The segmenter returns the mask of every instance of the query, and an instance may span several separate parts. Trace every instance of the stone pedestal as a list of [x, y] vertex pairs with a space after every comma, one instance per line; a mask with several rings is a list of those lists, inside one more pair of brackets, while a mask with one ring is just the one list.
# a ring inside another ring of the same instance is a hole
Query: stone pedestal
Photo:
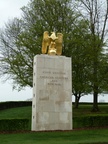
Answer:
[[33, 131], [52, 130], [71, 130], [72, 128], [72, 101], [71, 97], [72, 93], [72, 87], [71, 68], [71, 58], [70, 58], [63, 56], [57, 56], [41, 55], [37, 55], [34, 57], [33, 74], [33, 91], [32, 110], [32, 129]]

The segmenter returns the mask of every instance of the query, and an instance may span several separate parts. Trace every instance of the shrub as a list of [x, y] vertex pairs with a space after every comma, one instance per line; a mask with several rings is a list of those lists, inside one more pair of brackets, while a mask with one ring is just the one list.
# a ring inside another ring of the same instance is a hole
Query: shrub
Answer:
[[15, 131], [24, 130], [28, 130], [29, 123], [29, 119], [1, 119], [0, 122], [0, 131]]
[[73, 126], [74, 128], [78, 128], [93, 127], [97, 127], [108, 126], [108, 115], [89, 115], [91, 116], [87, 116], [75, 117], [73, 119]]
[[32, 106], [32, 102], [30, 101], [11, 101], [9, 102], [1, 102], [0, 105], [0, 110], [2, 110], [10, 108], [22, 107], [27, 106]]

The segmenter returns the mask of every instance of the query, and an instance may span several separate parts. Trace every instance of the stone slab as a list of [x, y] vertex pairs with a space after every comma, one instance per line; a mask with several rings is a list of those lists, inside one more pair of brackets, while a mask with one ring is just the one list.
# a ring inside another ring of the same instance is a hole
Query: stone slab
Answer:
[[43, 55], [37, 55], [34, 57], [33, 72], [33, 91], [32, 110], [32, 131], [52, 130], [71, 130], [72, 128], [72, 101], [71, 97], [72, 93], [72, 79], [71, 72], [72, 74], [71, 67], [71, 58], [70, 58], [63, 56], [53, 56], [45, 55], [41, 54]]

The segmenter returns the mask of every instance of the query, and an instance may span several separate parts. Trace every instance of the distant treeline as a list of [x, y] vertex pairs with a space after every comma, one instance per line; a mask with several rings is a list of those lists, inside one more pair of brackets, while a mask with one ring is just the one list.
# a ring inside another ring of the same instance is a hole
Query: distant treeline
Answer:
[[10, 101], [8, 102], [0, 102], [0, 110], [2, 110], [12, 108], [21, 107], [28, 106], [32, 106], [32, 101]]
[[[0, 102], [0, 110], [2, 110], [10, 108], [23, 107], [28, 106], [32, 106], [32, 101], [9, 101], [7, 102]], [[88, 102], [80, 102], [79, 105], [92, 105], [92, 103]], [[107, 105], [108, 103], [99, 103], [99, 105]], [[72, 102], [73, 107], [74, 106], [74, 102]]]

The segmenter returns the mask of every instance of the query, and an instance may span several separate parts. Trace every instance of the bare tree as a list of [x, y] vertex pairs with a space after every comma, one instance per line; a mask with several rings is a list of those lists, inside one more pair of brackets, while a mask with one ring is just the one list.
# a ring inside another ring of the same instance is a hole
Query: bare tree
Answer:
[[93, 111], [98, 111], [98, 102], [99, 84], [98, 76], [99, 74], [99, 68], [100, 54], [102, 54], [102, 48], [106, 42], [107, 38], [107, 34], [108, 30], [107, 28], [108, 16], [108, 0], [78, 0], [79, 4], [80, 2], [79, 12], [80, 10], [82, 14], [85, 19], [88, 19], [89, 23], [89, 29], [91, 37], [90, 42], [92, 55], [91, 60], [92, 68], [91, 66], [92, 71], [92, 75], [91, 79], [92, 85], [91, 84], [93, 91]]

